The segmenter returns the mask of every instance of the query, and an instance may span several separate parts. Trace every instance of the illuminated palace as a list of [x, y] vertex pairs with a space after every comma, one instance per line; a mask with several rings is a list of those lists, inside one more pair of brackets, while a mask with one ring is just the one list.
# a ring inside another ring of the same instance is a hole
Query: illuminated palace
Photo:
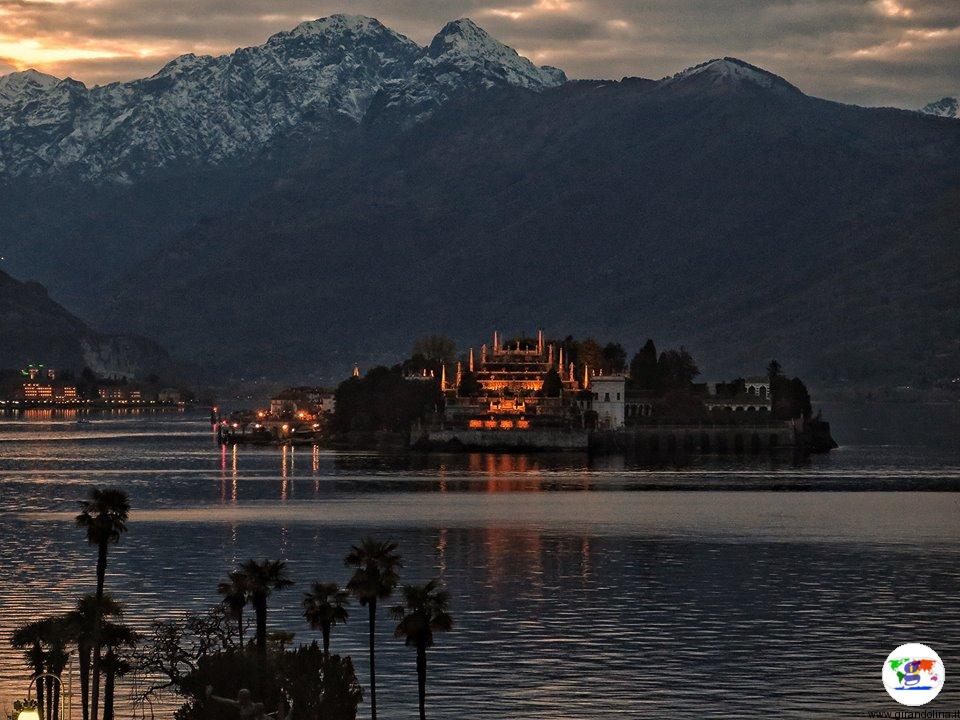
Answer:
[[[566, 360], [562, 347], [545, 343], [542, 331], [538, 331], [536, 339], [519, 339], [503, 342], [498, 332], [494, 332], [492, 346], [482, 345], [478, 357], [473, 348], [470, 349], [466, 368], [458, 361], [452, 383], [444, 367], [441, 377], [441, 388], [445, 397], [444, 425], [476, 429], [527, 429], [531, 427], [564, 427], [571, 422], [571, 408], [576, 405], [578, 397], [589, 381], [588, 368], [579, 373], [573, 363]], [[544, 389], [545, 380], [552, 369], [557, 373], [552, 387]]]

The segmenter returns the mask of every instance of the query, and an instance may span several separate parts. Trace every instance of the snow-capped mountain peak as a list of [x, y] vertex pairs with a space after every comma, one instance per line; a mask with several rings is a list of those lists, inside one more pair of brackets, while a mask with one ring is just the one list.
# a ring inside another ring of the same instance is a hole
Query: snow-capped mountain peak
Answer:
[[374, 37], [386, 35], [411, 43], [408, 39], [388, 28], [375, 18], [361, 15], [335, 14], [326, 17], [302, 22], [291, 30], [278, 33], [269, 38], [267, 42], [281, 42], [294, 38], [351, 38], [355, 41], [362, 38]]
[[781, 77], [734, 57], [724, 57], [707, 61], [684, 70], [660, 81], [664, 85], [672, 85], [684, 83], [694, 83], [700, 86], [704, 85], [717, 89], [755, 86], [768, 89], [798, 92], [800, 91]]
[[59, 83], [60, 79], [50, 75], [42, 73], [34, 69], [29, 69], [24, 71], [14, 72], [0, 77], [0, 111], [8, 110], [19, 107], [41, 95]]
[[493, 83], [500, 78], [510, 84], [535, 89], [541, 89], [561, 84], [566, 80], [565, 74], [554, 68], [537, 66], [528, 59], [519, 55], [515, 50], [497, 40], [469, 18], [463, 18], [447, 23], [433, 39], [418, 64], [423, 69], [451, 65], [462, 71], [478, 71], [489, 76], [488, 81]]
[[518, 56], [515, 51], [496, 40], [469, 18], [463, 18], [447, 23], [434, 37], [427, 50], [427, 54], [432, 57], [439, 57], [444, 54], [466, 55], [474, 57], [483, 56], [506, 58], [510, 56]]
[[920, 110], [921, 113], [944, 117], [960, 119], [960, 102], [958, 102], [957, 96], [948, 96], [934, 102], [929, 103]]

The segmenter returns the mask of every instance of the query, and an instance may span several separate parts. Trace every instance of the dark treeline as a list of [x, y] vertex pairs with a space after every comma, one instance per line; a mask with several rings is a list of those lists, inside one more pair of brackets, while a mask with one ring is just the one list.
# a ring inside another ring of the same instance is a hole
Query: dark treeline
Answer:
[[[176, 720], [228, 720], [272, 717], [278, 720], [355, 720], [364, 693], [350, 657], [331, 653], [333, 629], [347, 621], [354, 602], [363, 609], [369, 632], [369, 699], [372, 719], [377, 717], [375, 632], [381, 606], [399, 594], [399, 599], [387, 608], [395, 637], [414, 650], [420, 719], [426, 718], [427, 652], [438, 634], [453, 629], [449, 594], [436, 579], [422, 584], [400, 584], [403, 561], [396, 542], [365, 537], [347, 551], [342, 561], [349, 575], [343, 585], [329, 580], [312, 582], [300, 598], [305, 626], [321, 633], [322, 646], [315, 641], [294, 646], [295, 631], [268, 629], [270, 597], [295, 585], [284, 561], [250, 559], [236, 566], [216, 588], [220, 601], [202, 613], [190, 613], [179, 619], [154, 622], [148, 635], [141, 638], [120, 622], [124, 608], [103, 589], [109, 549], [126, 531], [130, 505], [126, 493], [116, 489], [92, 489], [76, 520], [97, 550], [95, 592], [80, 598], [75, 607], [64, 613], [25, 624], [14, 631], [11, 643], [24, 651], [36, 688], [35, 699], [17, 701], [17, 710], [35, 707], [43, 720], [60, 718], [64, 674], [74, 652], [79, 662], [82, 720], [114, 720], [118, 679], [129, 675], [132, 681], [128, 702], [139, 716], [149, 714], [154, 703], [173, 693], [184, 701], [175, 714]], [[253, 633], [248, 633], [250, 613], [253, 617]]]
[[405, 367], [415, 372], [422, 369], [411, 365], [412, 360], [390, 368], [374, 367], [362, 377], [352, 377], [340, 384], [336, 391], [336, 407], [330, 429], [335, 433], [368, 432], [381, 432], [402, 433], [408, 431], [412, 424], [435, 411], [442, 403], [439, 375], [431, 379], [410, 382], [404, 379]]
[[[337, 387], [336, 409], [331, 428], [336, 433], [367, 432], [407, 433], [414, 424], [443, 409], [443, 397], [440, 391], [440, 378], [445, 365], [449, 384], [455, 382], [454, 367], [459, 360], [462, 370], [458, 393], [462, 397], [477, 396], [481, 389], [475, 374], [469, 371], [466, 354], [458, 354], [452, 340], [434, 335], [417, 341], [409, 358], [391, 367], [374, 367], [362, 377], [352, 377]], [[569, 363], [576, 365], [577, 381], [582, 380], [583, 372], [605, 375], [627, 373], [627, 395], [654, 400], [660, 416], [677, 420], [698, 421], [710, 419], [703, 403], [707, 390], [706, 384], [696, 382], [701, 373], [696, 361], [685, 347], [658, 350], [651, 338], [631, 357], [621, 344], [614, 342], [602, 344], [592, 338], [581, 340], [568, 336], [555, 344], [564, 354], [563, 376], [553, 367], [544, 374], [540, 396], [559, 397]], [[768, 366], [765, 377], [770, 381], [774, 419], [809, 418], [811, 414], [810, 394], [801, 379], [785, 377], [778, 362], [774, 359]], [[716, 386], [717, 396], [733, 398], [745, 392], [745, 378], [737, 378]], [[421, 376], [415, 383], [404, 378], [411, 376]], [[534, 337], [520, 342], [535, 345]]]

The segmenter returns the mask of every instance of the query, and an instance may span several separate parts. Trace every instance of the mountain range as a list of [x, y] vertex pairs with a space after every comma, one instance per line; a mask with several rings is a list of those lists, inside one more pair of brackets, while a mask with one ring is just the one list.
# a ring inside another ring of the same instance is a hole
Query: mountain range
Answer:
[[492, 38], [467, 19], [447, 24], [426, 49], [368, 17], [337, 15], [299, 24], [294, 30], [276, 34], [261, 46], [243, 48], [222, 57], [187, 55], [176, 58], [150, 78], [89, 88], [71, 79], [62, 80], [30, 70], [0, 78], [0, 171], [8, 176], [66, 175], [88, 180], [128, 183], [157, 169], [179, 164], [216, 164], [252, 153], [294, 130], [314, 136], [335, 131], [340, 124], [361, 122], [376, 97], [379, 111], [401, 112], [407, 118], [418, 120], [443, 103], [448, 93], [470, 86], [490, 87], [500, 83], [537, 90], [561, 84], [567, 79], [559, 69], [538, 67]]
[[307, 23], [224, 57], [179, 57], [149, 79], [95, 88], [30, 72], [0, 78], [0, 248], [14, 274], [42, 279], [63, 300], [106, 331], [154, 336], [177, 355], [217, 377], [260, 375], [321, 381], [335, 379], [357, 362], [364, 366], [397, 357], [421, 334], [444, 331], [465, 346], [487, 328], [590, 334], [635, 348], [649, 335], [662, 344], [687, 344], [709, 376], [759, 371], [774, 356], [790, 370], [822, 383], [900, 383], [954, 375], [960, 364], [960, 122], [924, 113], [850, 106], [808, 96], [784, 79], [736, 58], [716, 58], [661, 80], [567, 81], [560, 70], [534, 65], [466, 19], [450, 23], [424, 48], [368, 17], [334, 16]]

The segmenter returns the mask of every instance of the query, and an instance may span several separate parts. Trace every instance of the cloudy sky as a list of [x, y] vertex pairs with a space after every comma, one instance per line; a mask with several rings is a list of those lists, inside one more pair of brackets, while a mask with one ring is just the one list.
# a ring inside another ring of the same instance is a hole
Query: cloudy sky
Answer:
[[467, 16], [535, 62], [560, 66], [572, 77], [618, 78], [628, 74], [658, 78], [715, 56], [733, 55], [778, 73], [811, 94], [859, 104], [915, 107], [948, 94], [960, 94], [960, 0], [481, 0], [341, 0], [333, 3], [302, 0], [0, 0], [0, 73], [30, 67], [95, 84], [150, 75], [172, 57], [187, 52], [218, 54], [261, 42], [269, 35], [304, 20], [339, 12], [373, 15], [394, 29], [423, 44], [448, 20]]

